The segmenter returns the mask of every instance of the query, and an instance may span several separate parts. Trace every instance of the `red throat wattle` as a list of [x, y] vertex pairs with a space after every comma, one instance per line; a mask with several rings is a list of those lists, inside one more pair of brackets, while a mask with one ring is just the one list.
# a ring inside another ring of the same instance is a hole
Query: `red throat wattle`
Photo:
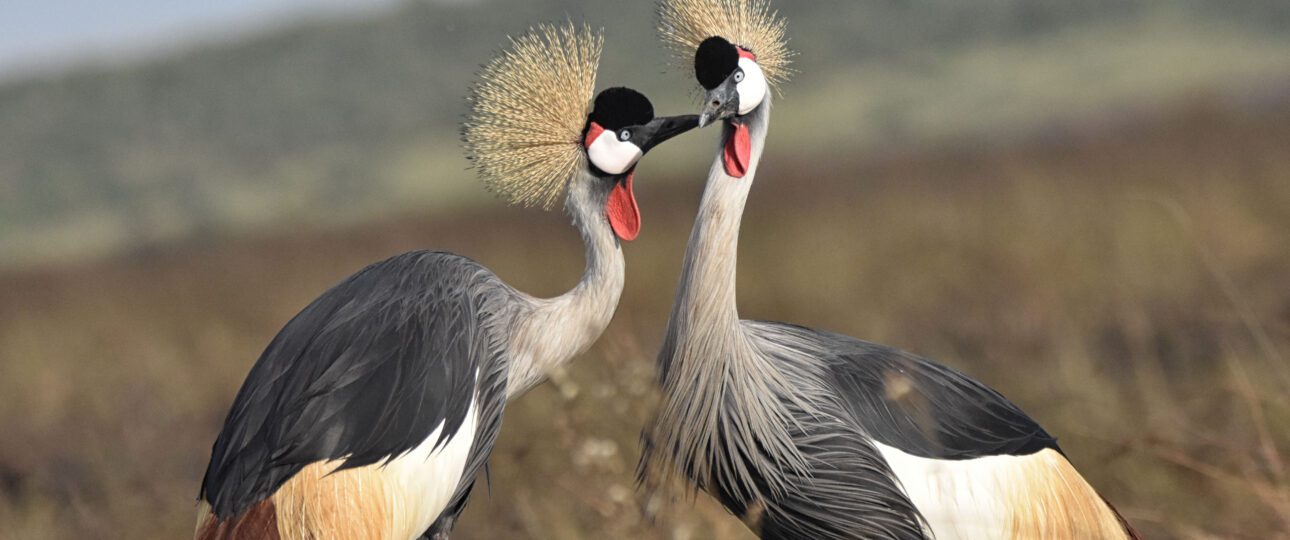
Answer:
[[641, 224], [640, 214], [634, 194], [633, 187], [635, 168], [633, 167], [627, 174], [625, 181], [614, 186], [606, 203], [606, 212], [612, 228], [615, 233], [621, 240], [632, 241], [638, 236]]
[[751, 151], [751, 143], [749, 129], [746, 124], [739, 122], [732, 122], [734, 131], [725, 143], [723, 155], [725, 172], [730, 176], [736, 178], [743, 178], [747, 173], [749, 166]]

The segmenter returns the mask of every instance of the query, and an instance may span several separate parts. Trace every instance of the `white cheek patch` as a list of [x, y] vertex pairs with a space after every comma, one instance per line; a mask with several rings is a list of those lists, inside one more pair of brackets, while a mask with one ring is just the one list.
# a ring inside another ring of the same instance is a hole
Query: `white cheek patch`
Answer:
[[643, 154], [640, 148], [630, 142], [619, 141], [615, 132], [607, 130], [598, 136], [587, 149], [588, 157], [595, 166], [606, 173], [615, 175], [624, 173], [634, 166]]
[[768, 90], [768, 84], [762, 70], [754, 60], [742, 56], [738, 61], [738, 65], [744, 71], [744, 80], [736, 85], [740, 101], [738, 114], [743, 115], [750, 113], [759, 106], [764, 99]]

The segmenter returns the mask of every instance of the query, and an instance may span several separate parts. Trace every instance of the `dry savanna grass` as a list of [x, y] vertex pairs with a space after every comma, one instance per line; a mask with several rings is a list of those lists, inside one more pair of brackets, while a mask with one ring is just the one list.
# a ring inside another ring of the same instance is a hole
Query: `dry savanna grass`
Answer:
[[[1285, 538], [1290, 526], [1290, 121], [1290, 101], [1251, 114], [1204, 102], [1155, 117], [1085, 129], [1053, 129], [1040, 140], [990, 148], [961, 144], [861, 158], [794, 159], [775, 139], [747, 211], [740, 262], [741, 309], [745, 317], [787, 320], [831, 329], [917, 351], [964, 370], [1001, 390], [1057, 434], [1077, 468], [1151, 538]], [[581, 268], [581, 246], [564, 218], [500, 206], [476, 213], [402, 219], [338, 232], [302, 232], [255, 239], [215, 239], [158, 248], [107, 261], [0, 275], [0, 538], [177, 538], [191, 534], [198, 483], [223, 415], [248, 368], [279, 326], [324, 288], [371, 261], [416, 247], [446, 248], [476, 258], [522, 289], [552, 295], [573, 284]], [[638, 432], [652, 405], [652, 362], [679, 269], [681, 252], [698, 199], [700, 163], [693, 182], [650, 184], [648, 160], [637, 182], [645, 224], [641, 239], [627, 247], [628, 285], [618, 315], [603, 339], [573, 366], [508, 409], [488, 489], [478, 489], [456, 538], [745, 538], [741, 525], [705, 499], [663, 500], [634, 489]]]

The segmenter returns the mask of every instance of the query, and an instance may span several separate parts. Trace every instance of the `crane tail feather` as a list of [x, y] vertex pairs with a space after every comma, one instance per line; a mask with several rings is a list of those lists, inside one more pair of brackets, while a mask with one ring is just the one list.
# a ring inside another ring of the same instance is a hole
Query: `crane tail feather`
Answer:
[[280, 540], [276, 509], [273, 501], [267, 499], [250, 507], [246, 512], [227, 520], [221, 520], [211, 512], [210, 506], [205, 502], [200, 503], [194, 540]]
[[1098, 495], [1111, 511], [1119, 522], [1124, 531], [1127, 536], [1128, 540], [1142, 540], [1141, 536], [1132, 526], [1124, 516], [1119, 512], [1117, 508], [1113, 505], [1104, 496]]

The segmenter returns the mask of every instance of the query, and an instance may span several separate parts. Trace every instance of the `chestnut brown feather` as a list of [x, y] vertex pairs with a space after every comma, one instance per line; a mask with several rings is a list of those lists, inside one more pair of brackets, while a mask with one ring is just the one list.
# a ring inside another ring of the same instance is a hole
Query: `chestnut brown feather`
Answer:
[[220, 520], [212, 513], [209, 504], [201, 502], [198, 514], [198, 526], [195, 536], [195, 540], [281, 540], [277, 523], [275, 506], [272, 500], [265, 500], [256, 504], [243, 513], [227, 520]]

